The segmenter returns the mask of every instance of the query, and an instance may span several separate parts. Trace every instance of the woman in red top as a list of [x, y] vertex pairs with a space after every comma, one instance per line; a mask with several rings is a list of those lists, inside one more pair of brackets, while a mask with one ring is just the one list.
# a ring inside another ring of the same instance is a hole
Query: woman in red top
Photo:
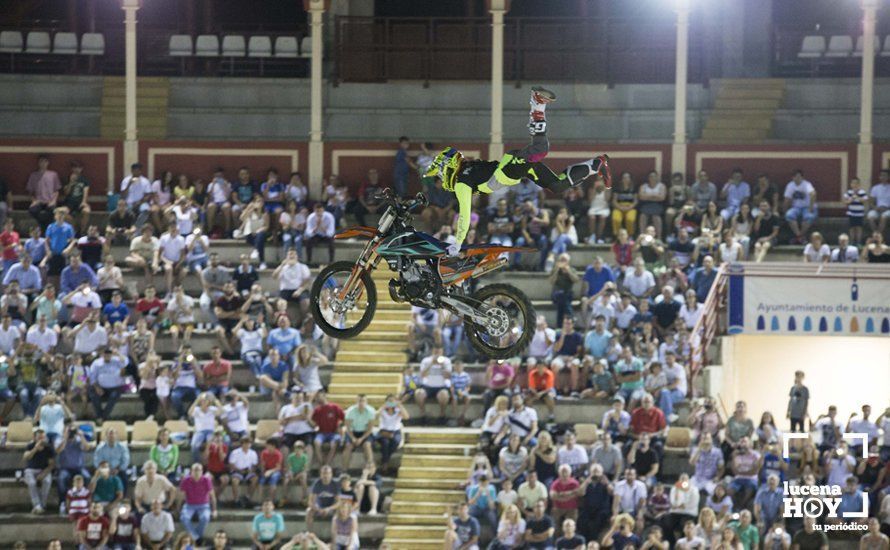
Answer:
[[14, 221], [9, 217], [4, 224], [4, 229], [0, 234], [0, 245], [2, 245], [3, 273], [7, 272], [12, 265], [18, 262], [20, 237], [14, 228]]
[[203, 452], [203, 462], [207, 471], [218, 485], [218, 492], [220, 499], [222, 499], [225, 488], [229, 486], [230, 480], [228, 473], [227, 459], [228, 457], [228, 447], [225, 442], [221, 432], [216, 432], [212, 437], [209, 445], [206, 445]]

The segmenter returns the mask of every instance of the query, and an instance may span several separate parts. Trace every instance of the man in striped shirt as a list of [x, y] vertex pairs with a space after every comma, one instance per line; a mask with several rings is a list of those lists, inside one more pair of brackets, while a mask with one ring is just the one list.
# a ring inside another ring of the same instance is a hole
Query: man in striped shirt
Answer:
[[[460, 425], [466, 425], [466, 414], [470, 401], [470, 395], [471, 377], [469, 373], [465, 372], [463, 362], [458, 360], [454, 362], [451, 377], [452, 409], [452, 414], [457, 416], [457, 423]], [[460, 414], [457, 413], [458, 406], [460, 406]]]

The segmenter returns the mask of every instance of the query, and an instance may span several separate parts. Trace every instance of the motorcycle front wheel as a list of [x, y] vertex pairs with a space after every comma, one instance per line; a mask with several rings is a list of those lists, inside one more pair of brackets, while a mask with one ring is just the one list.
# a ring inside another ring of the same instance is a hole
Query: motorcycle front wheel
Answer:
[[356, 287], [344, 298], [339, 295], [351, 277], [355, 264], [347, 261], [333, 262], [321, 271], [314, 281], [310, 293], [310, 305], [312, 314], [318, 327], [329, 336], [340, 339], [351, 339], [364, 331], [373, 319], [377, 303], [376, 287], [369, 272], [362, 273]]
[[504, 359], [520, 355], [524, 353], [534, 332], [535, 322], [535, 313], [529, 300], [521, 291], [512, 285], [502, 284], [491, 284], [476, 291], [470, 298], [479, 302], [491, 318], [491, 322], [485, 325], [466, 319], [464, 323], [465, 333], [475, 349], [490, 358]]

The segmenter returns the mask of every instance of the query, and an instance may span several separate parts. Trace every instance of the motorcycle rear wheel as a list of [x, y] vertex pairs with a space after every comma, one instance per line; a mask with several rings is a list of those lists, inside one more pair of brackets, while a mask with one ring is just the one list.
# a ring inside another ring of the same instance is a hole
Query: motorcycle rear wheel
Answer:
[[516, 318], [512, 320], [520, 326], [512, 329], [512, 333], [521, 330], [516, 340], [503, 347], [493, 345], [486, 340], [493, 340], [485, 328], [470, 320], [464, 319], [464, 332], [475, 349], [490, 358], [497, 359], [504, 359], [517, 356], [524, 353], [534, 333], [535, 319], [535, 313], [532, 305], [528, 298], [517, 288], [511, 285], [503, 284], [491, 284], [476, 291], [471, 297], [481, 302], [486, 302], [498, 296], [505, 298], [512, 303], [511, 312]]
[[[361, 283], [364, 287], [364, 299], [367, 303], [359, 320], [347, 328], [341, 328], [333, 324], [322, 309], [322, 293], [326, 291], [330, 292], [348, 278], [355, 266], [354, 262], [340, 261], [329, 265], [321, 271], [314, 281], [310, 293], [310, 309], [317, 325], [325, 334], [334, 338], [343, 339], [350, 339], [364, 331], [373, 319], [376, 310], [377, 302], [376, 286], [369, 272], [364, 272], [361, 276]], [[327, 309], [329, 313], [334, 313], [331, 309]], [[344, 313], [341, 318], [347, 319]]]

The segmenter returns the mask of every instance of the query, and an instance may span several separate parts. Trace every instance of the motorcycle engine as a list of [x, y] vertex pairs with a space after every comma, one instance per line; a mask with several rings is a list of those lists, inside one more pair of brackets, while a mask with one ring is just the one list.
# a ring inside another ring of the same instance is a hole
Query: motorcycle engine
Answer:
[[400, 280], [391, 280], [389, 287], [390, 293], [393, 300], [401, 302], [407, 301], [413, 304], [420, 304], [430, 307], [436, 307], [434, 303], [438, 295], [438, 286], [434, 275], [427, 266], [416, 262], [408, 262], [400, 271]]

